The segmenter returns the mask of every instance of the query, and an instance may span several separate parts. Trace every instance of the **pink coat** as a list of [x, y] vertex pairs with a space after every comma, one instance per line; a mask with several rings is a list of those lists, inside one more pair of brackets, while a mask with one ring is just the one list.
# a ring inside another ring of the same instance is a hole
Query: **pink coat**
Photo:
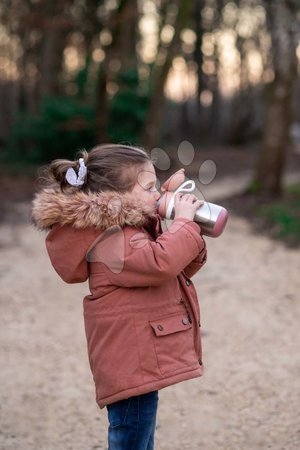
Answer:
[[83, 282], [88, 279], [91, 293], [84, 298], [84, 318], [90, 364], [96, 388], [96, 399], [100, 407], [122, 399], [156, 390], [182, 381], [201, 376], [203, 371], [200, 332], [200, 314], [196, 291], [190, 278], [206, 263], [206, 247], [201, 235], [199, 225], [186, 219], [175, 219], [166, 232], [162, 232], [159, 217], [130, 194], [121, 195], [113, 192], [95, 194], [79, 192], [63, 193], [48, 189], [35, 196], [33, 208], [33, 218], [38, 228], [50, 230], [46, 240], [47, 249], [53, 266], [63, 280], [69, 283]]

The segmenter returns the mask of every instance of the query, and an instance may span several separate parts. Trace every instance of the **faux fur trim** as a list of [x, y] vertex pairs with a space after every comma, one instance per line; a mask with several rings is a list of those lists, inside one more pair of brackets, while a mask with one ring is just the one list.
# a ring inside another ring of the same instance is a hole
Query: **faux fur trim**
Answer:
[[78, 229], [93, 227], [104, 230], [112, 226], [117, 225], [123, 227], [127, 225], [139, 227], [144, 225], [150, 217], [156, 216], [154, 209], [148, 205], [142, 204], [141, 200], [129, 193], [123, 194], [113, 192], [85, 193], [80, 191], [75, 193], [65, 193], [51, 189], [45, 189], [37, 194], [33, 200], [32, 219], [36, 227], [42, 230], [49, 230], [54, 224], [67, 225], [71, 225]]

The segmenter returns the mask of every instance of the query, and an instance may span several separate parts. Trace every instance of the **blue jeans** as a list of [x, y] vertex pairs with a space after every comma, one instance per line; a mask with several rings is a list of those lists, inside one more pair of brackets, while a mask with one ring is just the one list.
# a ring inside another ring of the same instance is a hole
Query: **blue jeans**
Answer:
[[154, 391], [149, 393], [133, 397], [113, 403], [107, 406], [109, 424], [108, 433], [108, 450], [154, 450], [154, 437], [158, 400], [158, 391]]

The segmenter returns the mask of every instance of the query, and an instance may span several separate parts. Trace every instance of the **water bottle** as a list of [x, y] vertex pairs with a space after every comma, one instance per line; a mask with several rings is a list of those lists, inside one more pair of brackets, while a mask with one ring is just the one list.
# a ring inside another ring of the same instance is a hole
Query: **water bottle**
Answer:
[[[195, 222], [199, 223], [203, 234], [210, 237], [218, 237], [223, 231], [226, 225], [228, 218], [228, 212], [223, 206], [208, 202], [204, 202], [204, 204], [197, 209], [194, 218]], [[194, 191], [195, 187], [195, 182], [191, 180], [188, 180], [183, 183], [173, 192], [168, 191], [164, 192], [158, 202], [158, 213], [162, 218], [173, 219], [175, 214], [174, 207], [174, 198], [177, 193], [190, 193]]]

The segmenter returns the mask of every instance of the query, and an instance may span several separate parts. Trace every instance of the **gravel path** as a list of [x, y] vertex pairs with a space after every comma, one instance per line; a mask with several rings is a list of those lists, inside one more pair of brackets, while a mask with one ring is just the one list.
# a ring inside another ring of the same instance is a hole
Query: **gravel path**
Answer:
[[[207, 239], [209, 258], [207, 265], [194, 278], [202, 305], [202, 314], [205, 373], [204, 377], [161, 390], [156, 439], [156, 450], [266, 450], [295, 450], [300, 448], [300, 359], [299, 355], [300, 291], [300, 250], [287, 249], [283, 245], [252, 233], [250, 225], [242, 219], [231, 215], [226, 231], [219, 239]], [[83, 325], [81, 300], [87, 291], [87, 285], [65, 285], [50, 266], [44, 247], [44, 235], [35, 231], [26, 223], [3, 223], [0, 227], [1, 326], [0, 330], [2, 346], [1, 358], [0, 399], [1, 424], [0, 437], [0, 448], [4, 450], [77, 450], [106, 449], [106, 412], [99, 410], [94, 400], [94, 388], [88, 363]]]

